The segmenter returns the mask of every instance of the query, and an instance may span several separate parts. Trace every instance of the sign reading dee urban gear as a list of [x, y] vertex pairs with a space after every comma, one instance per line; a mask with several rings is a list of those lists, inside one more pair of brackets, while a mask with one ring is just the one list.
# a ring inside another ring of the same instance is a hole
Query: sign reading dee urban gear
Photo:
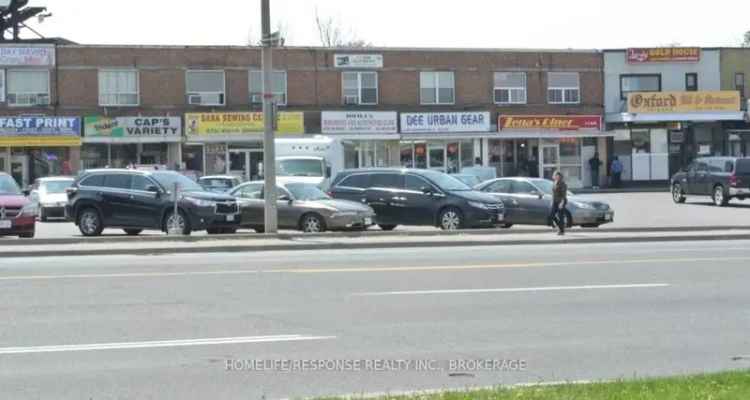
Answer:
[[365, 134], [393, 134], [398, 133], [397, 112], [378, 112], [356, 111], [349, 112], [329, 111], [322, 112], [321, 129], [323, 134], [344, 134], [348, 133]]
[[49, 46], [44, 47], [0, 47], [0, 66], [37, 66], [41, 67], [46, 66], [55, 66], [55, 57], [54, 48]]
[[336, 68], [375, 68], [373, 69], [383, 68], [383, 54], [334, 54], [334, 64]]
[[[262, 112], [229, 112], [227, 113], [190, 113], [185, 115], [186, 130], [186, 134], [190, 136], [233, 135], [260, 133], [264, 132], [264, 120]], [[304, 133], [304, 112], [279, 112], [276, 132], [284, 134], [300, 134]]]
[[81, 125], [80, 118], [76, 117], [0, 117], [0, 146], [18, 147], [19, 146], [31, 147], [38, 146], [80, 146], [80, 139]]
[[699, 91], [695, 92], [634, 92], [628, 94], [628, 113], [667, 113], [690, 112], [725, 111], [740, 111], [740, 95], [738, 91]]
[[500, 131], [505, 130], [521, 130], [525, 129], [569, 131], [586, 130], [601, 131], [602, 125], [602, 121], [601, 116], [595, 115], [566, 115], [562, 116], [552, 115], [521, 115], [515, 116], [512, 115], [508, 116], [500, 116], [498, 120], [498, 128]]
[[84, 118], [84, 136], [88, 138], [138, 139], [149, 138], [156, 138], [162, 141], [172, 141], [176, 142], [180, 141], [182, 125], [181, 117], [118, 117], [114, 118], [99, 116], [90, 116]]
[[490, 132], [490, 112], [440, 112], [438, 113], [401, 113], [401, 133], [424, 133], [455, 132], [459, 133], [480, 132]]
[[672, 47], [668, 48], [629, 48], [627, 51], [627, 59], [628, 63], [670, 62], [696, 62], [700, 61], [701, 49], [697, 47]]

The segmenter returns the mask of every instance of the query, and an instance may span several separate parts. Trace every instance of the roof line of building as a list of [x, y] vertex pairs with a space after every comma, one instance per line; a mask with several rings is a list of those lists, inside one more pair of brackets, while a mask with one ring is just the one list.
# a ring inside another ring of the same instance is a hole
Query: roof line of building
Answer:
[[[430, 48], [422, 47], [380, 47], [352, 48], [348, 47], [334, 48], [315, 46], [285, 46], [275, 50], [295, 50], [368, 53], [369, 52], [405, 52], [409, 51], [434, 52], [485, 52], [489, 53], [500, 52], [537, 53], [541, 52], [548, 53], [597, 53], [601, 51], [594, 49], [545, 49], [523, 48], [448, 48], [434, 47]], [[225, 45], [124, 45], [120, 44], [116, 45], [98, 44], [64, 44], [57, 47], [70, 48], [125, 48], [156, 49], [247, 49], [261, 50], [261, 47], [255, 46]]]

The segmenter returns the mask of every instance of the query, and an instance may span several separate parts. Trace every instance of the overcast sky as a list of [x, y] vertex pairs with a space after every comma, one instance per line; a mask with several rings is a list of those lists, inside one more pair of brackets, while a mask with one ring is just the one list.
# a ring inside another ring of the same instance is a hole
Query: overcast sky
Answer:
[[[394, 47], [559, 48], [619, 48], [641, 46], [660, 46], [678, 43], [685, 46], [737, 46], [741, 41], [743, 32], [750, 30], [750, 0], [715, 0], [708, 2], [677, 0], [435, 0], [271, 0], [273, 25], [280, 23], [287, 27], [288, 45], [320, 45], [314, 21], [316, 7], [321, 15], [336, 18], [346, 31], [377, 46]], [[41, 25], [34, 20], [32, 26], [47, 37], [64, 37], [83, 44], [241, 45], [247, 44], [248, 38], [259, 36], [260, 0], [31, 0], [30, 5], [47, 6], [54, 15]]]

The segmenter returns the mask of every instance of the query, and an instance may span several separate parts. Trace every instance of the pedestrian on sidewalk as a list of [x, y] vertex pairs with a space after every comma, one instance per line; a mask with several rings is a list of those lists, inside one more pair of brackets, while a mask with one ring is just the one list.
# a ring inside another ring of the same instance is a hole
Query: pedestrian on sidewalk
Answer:
[[599, 190], [599, 175], [600, 167], [602, 163], [599, 157], [599, 153], [595, 152], [593, 158], [589, 159], [589, 163], [591, 174], [591, 182], [593, 190]]
[[613, 182], [613, 187], [619, 188], [621, 184], [621, 177], [623, 169], [623, 164], [616, 155], [611, 164], [611, 171]]
[[557, 225], [558, 231], [558, 235], [560, 236], [564, 235], [566, 222], [565, 211], [567, 204], [567, 196], [568, 188], [563, 175], [560, 171], [554, 173], [553, 196], [553, 200], [550, 212], [549, 219], [552, 225]]

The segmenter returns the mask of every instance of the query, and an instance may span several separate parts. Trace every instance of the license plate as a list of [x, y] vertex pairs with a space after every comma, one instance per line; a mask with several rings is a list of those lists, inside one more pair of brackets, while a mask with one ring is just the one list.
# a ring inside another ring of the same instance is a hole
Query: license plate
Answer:
[[502, 222], [504, 219], [504, 215], [500, 214], [499, 213], [496, 217], [498, 222]]
[[226, 219], [229, 222], [233, 222], [235, 220], [235, 216], [233, 215], [228, 215], [227, 214]]
[[12, 221], [8, 220], [0, 220], [0, 229], [10, 229], [12, 226]]
[[370, 218], [365, 218], [364, 220], [364, 224], [367, 225], [372, 225], [372, 219]]
[[609, 213], [607, 215], [606, 213], [605, 220], [610, 221], [614, 220], [613, 219], [613, 214]]

